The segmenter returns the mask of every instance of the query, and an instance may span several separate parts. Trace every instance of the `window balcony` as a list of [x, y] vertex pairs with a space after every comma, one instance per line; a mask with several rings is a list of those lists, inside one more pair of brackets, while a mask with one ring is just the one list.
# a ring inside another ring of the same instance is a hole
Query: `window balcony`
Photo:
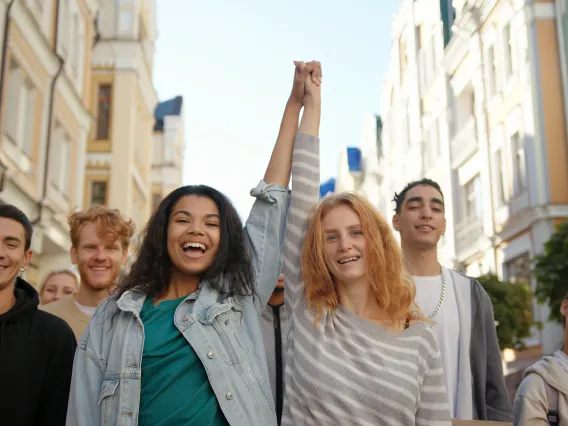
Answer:
[[475, 117], [472, 114], [465, 122], [465, 123], [458, 131], [456, 135], [452, 138], [450, 146], [451, 152], [451, 162], [453, 168], [457, 168], [478, 151], [478, 145], [476, 123]]
[[484, 238], [483, 229], [483, 225], [480, 219], [476, 217], [468, 217], [456, 225], [455, 239], [456, 251], [459, 259], [470, 257], [468, 256], [477, 252], [480, 241]]

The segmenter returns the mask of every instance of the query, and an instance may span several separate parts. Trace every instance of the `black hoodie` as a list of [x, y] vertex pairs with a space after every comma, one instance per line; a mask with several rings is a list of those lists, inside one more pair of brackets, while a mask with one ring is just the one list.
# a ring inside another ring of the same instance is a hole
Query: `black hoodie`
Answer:
[[8, 426], [65, 426], [67, 407], [76, 342], [73, 332], [66, 322], [48, 313], [38, 310], [39, 301], [38, 294], [32, 286], [18, 277], [15, 289], [16, 303], [10, 310], [0, 316], [0, 424]]

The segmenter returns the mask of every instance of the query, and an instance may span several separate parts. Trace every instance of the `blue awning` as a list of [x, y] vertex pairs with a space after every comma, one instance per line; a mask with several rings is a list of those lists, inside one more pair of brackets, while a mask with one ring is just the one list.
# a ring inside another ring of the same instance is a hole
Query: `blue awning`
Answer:
[[334, 193], [335, 189], [336, 179], [334, 178], [330, 178], [330, 179], [320, 184], [320, 198], [322, 198], [326, 196], [327, 195]]
[[359, 148], [355, 147], [348, 147], [347, 150], [347, 158], [349, 170], [351, 172], [360, 172], [361, 170], [361, 152]]

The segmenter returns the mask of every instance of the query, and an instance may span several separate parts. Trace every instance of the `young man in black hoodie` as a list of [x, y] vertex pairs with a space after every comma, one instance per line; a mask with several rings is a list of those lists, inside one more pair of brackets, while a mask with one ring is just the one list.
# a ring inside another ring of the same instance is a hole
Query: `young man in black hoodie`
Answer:
[[20, 277], [29, 263], [32, 253], [30, 249], [32, 234], [32, 226], [25, 214], [12, 205], [0, 204], [0, 424], [14, 426], [65, 426], [67, 407], [76, 342], [73, 332], [66, 322], [48, 313], [38, 310], [39, 299], [36, 290], [28, 283]]

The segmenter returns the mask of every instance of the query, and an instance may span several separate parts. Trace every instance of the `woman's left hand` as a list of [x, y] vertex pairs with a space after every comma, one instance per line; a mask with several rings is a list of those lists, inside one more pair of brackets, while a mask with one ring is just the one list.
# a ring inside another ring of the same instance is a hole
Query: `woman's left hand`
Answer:
[[310, 80], [311, 85], [316, 85], [318, 88], [321, 83], [321, 64], [317, 61], [312, 61], [308, 63], [304, 63], [303, 61], [293, 61], [296, 67], [294, 77], [294, 81], [292, 91], [290, 98], [294, 102], [301, 105], [304, 103], [304, 99], [310, 89], [306, 87], [306, 83]]

